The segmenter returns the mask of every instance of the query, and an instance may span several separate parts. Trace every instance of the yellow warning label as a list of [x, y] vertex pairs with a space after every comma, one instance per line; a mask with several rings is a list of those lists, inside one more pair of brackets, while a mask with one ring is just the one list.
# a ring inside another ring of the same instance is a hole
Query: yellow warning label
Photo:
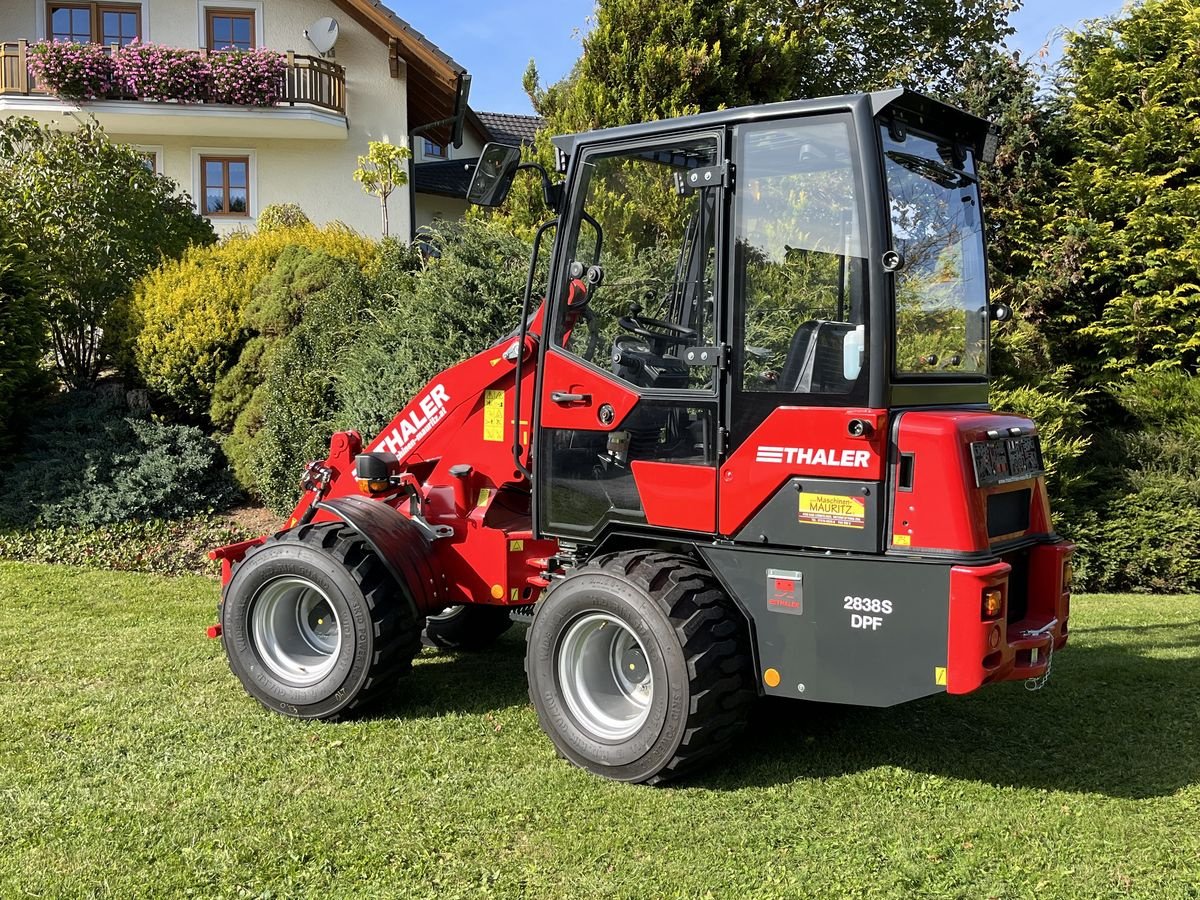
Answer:
[[906, 534], [894, 534], [892, 540], [894, 546], [911, 546], [911, 536]]
[[516, 604], [519, 598], [519, 590], [516, 588], [512, 588], [510, 595], [510, 602]]
[[483, 437], [485, 441], [504, 441], [505, 410], [505, 392], [501, 390], [484, 390], [484, 401]]
[[492, 489], [488, 488], [483, 488], [479, 490], [476, 507], [483, 507], [487, 505], [492, 495]]
[[799, 496], [799, 522], [809, 524], [838, 527], [865, 528], [865, 498], [857, 497], [801, 492]]
[[509, 543], [510, 552], [524, 551], [524, 540], [511, 540]]
[[935, 667], [935, 685], [944, 686], [947, 684], [947, 667]]

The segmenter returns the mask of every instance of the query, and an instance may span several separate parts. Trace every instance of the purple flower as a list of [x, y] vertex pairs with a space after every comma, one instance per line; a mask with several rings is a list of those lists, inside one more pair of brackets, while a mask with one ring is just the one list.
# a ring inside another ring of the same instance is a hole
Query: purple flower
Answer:
[[101, 45], [58, 42], [40, 42], [31, 49], [30, 70], [42, 85], [64, 98], [80, 100], [109, 99], [128, 99], [186, 103], [210, 102], [249, 106], [272, 106], [283, 98], [287, 64], [284, 54], [264, 49], [245, 51], [230, 50], [207, 55], [194, 51], [135, 41], [113, 52]]

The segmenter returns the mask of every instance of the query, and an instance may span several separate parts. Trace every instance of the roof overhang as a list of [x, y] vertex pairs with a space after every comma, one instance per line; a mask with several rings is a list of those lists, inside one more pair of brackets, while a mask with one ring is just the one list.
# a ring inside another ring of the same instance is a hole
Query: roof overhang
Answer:
[[[452, 117], [459, 88], [459, 80], [467, 70], [378, 0], [332, 0], [336, 5], [386, 46], [392, 77], [405, 77], [407, 83], [408, 121], [409, 130]], [[447, 125], [426, 133], [429, 138], [440, 143], [449, 143], [451, 128]]]

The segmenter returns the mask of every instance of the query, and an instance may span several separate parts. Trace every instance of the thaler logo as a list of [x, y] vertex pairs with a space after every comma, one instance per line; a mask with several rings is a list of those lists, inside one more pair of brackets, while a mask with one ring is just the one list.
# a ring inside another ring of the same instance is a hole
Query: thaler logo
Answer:
[[433, 426], [445, 416], [449, 398], [444, 386], [437, 384], [414, 404], [418, 408], [408, 412], [388, 434], [378, 441], [375, 449], [386, 451], [402, 457], [412, 450], [416, 443], [430, 432]]
[[869, 466], [871, 452], [864, 450], [849, 450], [801, 448], [795, 447], [759, 446], [757, 450], [756, 461], [762, 463], [770, 463], [835, 467], [864, 468]]

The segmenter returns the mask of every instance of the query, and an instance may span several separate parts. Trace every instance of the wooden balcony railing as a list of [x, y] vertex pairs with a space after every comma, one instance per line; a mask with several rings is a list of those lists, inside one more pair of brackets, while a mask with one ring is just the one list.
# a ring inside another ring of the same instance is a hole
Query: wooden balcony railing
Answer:
[[[310, 106], [328, 110], [344, 115], [346, 111], [346, 85], [344, 68], [327, 60], [288, 51], [285, 55], [286, 67], [281, 98], [275, 106]], [[31, 42], [22, 40], [13, 42], [0, 42], [0, 95], [49, 95], [50, 91], [38, 83], [29, 66]], [[198, 54], [206, 55], [209, 51], [199, 49]]]

